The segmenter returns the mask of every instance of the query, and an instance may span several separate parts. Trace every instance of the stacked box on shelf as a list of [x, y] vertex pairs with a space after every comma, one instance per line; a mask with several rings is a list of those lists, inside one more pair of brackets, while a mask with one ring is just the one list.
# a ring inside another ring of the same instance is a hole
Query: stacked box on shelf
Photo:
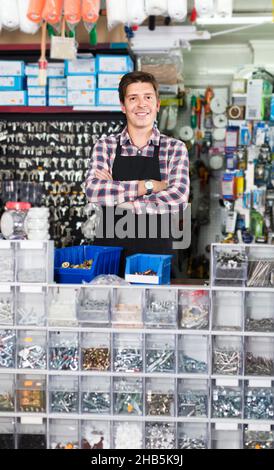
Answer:
[[96, 63], [95, 58], [91, 57], [87, 58], [79, 58], [75, 60], [69, 60], [65, 61], [65, 71], [67, 78], [67, 99], [68, 105], [73, 106], [95, 106], [96, 73]]
[[26, 105], [26, 93], [23, 89], [24, 81], [24, 61], [8, 61], [2, 60], [0, 63], [0, 106], [11, 106]]
[[96, 58], [97, 63], [98, 79], [98, 87], [96, 97], [96, 102], [97, 106], [119, 106], [120, 104], [118, 89], [119, 82], [123, 75], [133, 70], [133, 63], [131, 57], [128, 55], [102, 55], [98, 54]]
[[[46, 106], [48, 101], [48, 106], [66, 106], [66, 95], [62, 94], [57, 96], [57, 98], [50, 93], [48, 93], [48, 86], [40, 86], [39, 77], [39, 67], [37, 63], [30, 63], [32, 64], [27, 64], [25, 69], [26, 71], [28, 91], [28, 106]], [[55, 79], [64, 79], [64, 63], [49, 63], [47, 69], [47, 76], [48, 80]], [[48, 99], [48, 94], [50, 95]]]

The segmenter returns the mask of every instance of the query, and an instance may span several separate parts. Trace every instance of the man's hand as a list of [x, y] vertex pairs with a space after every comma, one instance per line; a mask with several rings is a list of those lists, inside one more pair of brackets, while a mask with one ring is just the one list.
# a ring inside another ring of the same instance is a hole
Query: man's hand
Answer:
[[113, 180], [111, 173], [104, 169], [102, 170], [97, 169], [95, 172], [95, 177], [102, 180]]

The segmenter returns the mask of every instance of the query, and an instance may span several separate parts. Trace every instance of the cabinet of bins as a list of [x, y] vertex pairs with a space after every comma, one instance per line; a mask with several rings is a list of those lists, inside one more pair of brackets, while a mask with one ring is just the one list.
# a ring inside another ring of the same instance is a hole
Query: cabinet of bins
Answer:
[[78, 377], [70, 376], [65, 377], [63, 376], [50, 376], [49, 379], [49, 412], [54, 413], [79, 413], [79, 392]]
[[46, 289], [40, 286], [35, 286], [21, 286], [17, 289], [16, 296], [16, 325], [44, 326], [46, 325], [47, 314], [46, 305]]
[[53, 282], [53, 268], [52, 264], [53, 256], [53, 242], [51, 241], [46, 242], [42, 241], [35, 241], [25, 240], [19, 242], [16, 246], [16, 261], [15, 265], [16, 275], [16, 281], [23, 283], [40, 283]]
[[245, 317], [245, 331], [264, 332], [274, 332], [274, 292], [246, 292]]
[[111, 414], [111, 381], [110, 377], [94, 376], [90, 377], [81, 377], [81, 413], [102, 414]]
[[250, 425], [244, 425], [244, 440], [243, 444], [245, 449], [274, 449], [274, 431], [272, 426], [265, 424], [254, 424]]
[[0, 417], [0, 448], [1, 450], [10, 449], [15, 449], [15, 425], [14, 418], [4, 417]]
[[233, 286], [244, 286], [247, 280], [248, 260], [245, 246], [239, 245], [213, 245], [211, 265], [211, 280], [213, 285], [226, 286], [230, 285]]
[[208, 374], [208, 360], [209, 352], [208, 335], [179, 335], [178, 340], [178, 373], [204, 374]]
[[179, 298], [178, 305], [179, 321], [181, 328], [188, 329], [208, 329], [209, 323], [209, 314], [210, 306], [209, 291], [203, 290], [183, 290], [179, 292]]
[[47, 449], [47, 443], [46, 424], [44, 419], [42, 424], [26, 424], [21, 422], [17, 422], [16, 429], [17, 427], [17, 449]]
[[137, 288], [132, 289], [120, 287], [113, 290], [113, 295], [111, 311], [111, 321], [113, 327], [120, 327], [141, 328], [143, 325], [143, 290]]
[[172, 422], [145, 422], [145, 449], [176, 449], [176, 425]]
[[93, 420], [92, 421], [88, 420], [83, 420], [81, 423], [80, 437], [81, 445], [81, 449], [111, 449], [111, 427], [109, 421]]
[[274, 337], [249, 336], [245, 338], [245, 375], [264, 376], [274, 376]]
[[113, 449], [143, 449], [143, 438], [142, 423], [133, 421], [127, 422], [129, 421], [113, 421]]
[[46, 383], [45, 376], [37, 375], [26, 374], [24, 375], [18, 375], [16, 385], [16, 402], [17, 400], [16, 408], [18, 412], [35, 413], [44, 413], [46, 410]]
[[50, 419], [49, 424], [49, 437], [50, 449], [79, 449], [79, 438], [78, 421], [74, 420]]
[[127, 377], [113, 377], [113, 412], [118, 415], [139, 416], [143, 414], [143, 378]]
[[212, 337], [212, 368], [213, 374], [228, 375], [242, 375], [243, 355], [243, 344], [241, 336], [222, 335], [216, 335]]
[[59, 286], [57, 287], [50, 287], [48, 293], [47, 305], [48, 315], [48, 322], [49, 326], [77, 326], [76, 307], [77, 290], [73, 288], [69, 288], [65, 286]]
[[62, 331], [58, 331], [54, 332], [52, 330], [49, 334], [49, 369], [54, 370], [60, 370], [75, 371], [79, 370], [79, 348], [78, 333], [72, 332]]
[[178, 444], [177, 449], [207, 449], [208, 447], [209, 436], [208, 429], [208, 423], [200, 423], [178, 423], [178, 427], [177, 434]]
[[162, 289], [147, 289], [145, 292], [145, 326], [148, 328], [177, 328], [177, 314], [178, 310], [177, 295], [177, 291], [174, 289]]
[[6, 285], [0, 285], [0, 327], [7, 325], [13, 325], [14, 321], [14, 290], [15, 289], [10, 286]]
[[[0, 389], [0, 412], [12, 412], [15, 410], [14, 395], [14, 378], [13, 374], [1, 374]], [[1, 449], [1, 444], [0, 447]]]
[[77, 299], [77, 317], [78, 321], [82, 326], [99, 327], [105, 327], [109, 326], [110, 322], [110, 307], [111, 289], [93, 286], [91, 287], [81, 287], [78, 294]]
[[270, 380], [264, 379], [252, 379], [245, 382], [244, 393], [244, 418], [250, 420], [273, 420], [274, 414], [274, 382]]
[[178, 416], [188, 417], [203, 418], [208, 418], [209, 398], [209, 389], [210, 391], [208, 380], [200, 379], [178, 379], [177, 392], [177, 410]]
[[211, 434], [211, 445], [212, 449], [242, 449], [242, 430], [241, 425], [236, 424], [232, 423], [217, 423], [212, 427]]
[[176, 371], [175, 339], [175, 335], [171, 334], [146, 334], [145, 343], [145, 362], [146, 372], [151, 373], [175, 373]]
[[243, 327], [244, 309], [244, 293], [239, 291], [215, 291], [212, 295], [212, 329], [217, 330], [242, 331]]
[[146, 403], [146, 415], [151, 416], [174, 416], [175, 410], [175, 385], [173, 379], [165, 378], [146, 378], [146, 395], [145, 399]]
[[20, 369], [47, 369], [47, 344], [46, 331], [28, 330], [22, 330], [17, 332], [17, 367]]
[[96, 333], [92, 332], [90, 333], [81, 333], [81, 366], [82, 370], [100, 371], [101, 372], [110, 370], [111, 356], [111, 350], [110, 333]]
[[9, 282], [14, 282], [15, 278], [15, 244], [7, 240], [0, 240], [0, 283]]
[[217, 379], [213, 381], [212, 386], [212, 394], [211, 413], [213, 418], [232, 419], [242, 419], [242, 410], [243, 406], [242, 399], [242, 385], [241, 381], [227, 378], [225, 379]]
[[1, 331], [0, 329], [0, 368], [13, 368], [15, 367], [16, 343], [16, 332], [13, 330], [2, 329]]
[[113, 372], [143, 372], [143, 339], [142, 335], [138, 334], [126, 333], [117, 333], [113, 335]]

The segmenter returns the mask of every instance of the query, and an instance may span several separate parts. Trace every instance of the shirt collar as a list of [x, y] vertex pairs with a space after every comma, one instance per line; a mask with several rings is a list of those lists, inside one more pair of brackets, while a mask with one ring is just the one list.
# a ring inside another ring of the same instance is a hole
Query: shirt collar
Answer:
[[[148, 144], [159, 145], [160, 139], [160, 133], [159, 129], [155, 126], [156, 127], [153, 127], [151, 135], [148, 141]], [[125, 127], [121, 133], [120, 136], [120, 145], [122, 146], [127, 144], [134, 145], [132, 142], [128, 132], [127, 127]]]

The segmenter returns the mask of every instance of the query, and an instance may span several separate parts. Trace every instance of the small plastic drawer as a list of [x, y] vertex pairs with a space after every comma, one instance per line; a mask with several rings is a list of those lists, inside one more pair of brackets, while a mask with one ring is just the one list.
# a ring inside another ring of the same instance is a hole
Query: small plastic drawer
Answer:
[[48, 293], [48, 324], [51, 326], [77, 326], [76, 307], [77, 290], [72, 288], [64, 287], [58, 286], [60, 287], [50, 287]]
[[68, 420], [54, 419], [50, 419], [49, 424], [49, 437], [50, 449], [79, 449], [79, 441], [78, 420]]
[[245, 331], [266, 332], [274, 332], [274, 292], [247, 292], [246, 295], [245, 318]]
[[274, 434], [273, 425], [272, 427], [266, 424], [265, 425], [259, 424], [255, 424], [251, 425], [244, 425], [244, 449], [274, 449]]
[[6, 330], [2, 329], [1, 331], [0, 329], [0, 368], [14, 368], [15, 366], [15, 362], [16, 336], [16, 332], [13, 330]]
[[124, 288], [120, 288], [114, 289], [111, 310], [111, 322], [113, 327], [134, 328], [142, 328], [143, 324], [143, 290], [138, 288], [134, 289]]
[[165, 255], [143, 254], [138, 254], [127, 257], [126, 259], [125, 280], [132, 283], [149, 284], [170, 284], [171, 267], [172, 255]]
[[174, 416], [175, 410], [175, 385], [173, 379], [166, 378], [147, 378], [146, 381], [146, 415], [151, 416]]
[[195, 418], [208, 417], [209, 399], [209, 387], [208, 380], [200, 379], [178, 379], [178, 385], [177, 398], [178, 400], [177, 404], [178, 416], [181, 416], [189, 418]]
[[17, 247], [16, 256], [16, 271], [17, 275], [16, 280], [17, 282], [28, 283], [43, 283], [47, 282], [49, 273], [48, 256], [47, 243], [42, 242], [38, 241], [31, 241], [27, 240], [19, 243]]
[[118, 333], [113, 335], [113, 372], [143, 372], [143, 340], [142, 335], [138, 334], [124, 333]]
[[14, 289], [9, 286], [2, 286], [0, 284], [0, 325], [13, 325], [14, 321], [14, 293], [15, 293]]
[[111, 414], [111, 386], [110, 377], [95, 376], [91, 377], [81, 377], [81, 413], [104, 414]]
[[207, 449], [208, 447], [209, 434], [208, 431], [208, 423], [198, 423], [178, 423], [178, 442], [177, 449]]
[[274, 337], [262, 337], [250, 336], [245, 338], [245, 375], [264, 376], [274, 376]]
[[15, 278], [15, 261], [14, 244], [9, 241], [5, 240], [0, 240], [0, 283], [5, 282], [14, 282]]
[[229, 331], [242, 331], [243, 326], [244, 308], [244, 296], [243, 292], [235, 291], [214, 291], [212, 298], [212, 312], [213, 310], [212, 319], [212, 330]]
[[15, 449], [15, 425], [14, 418], [12, 418], [0, 417], [0, 448], [1, 450], [10, 449]]
[[256, 246], [249, 246], [249, 255], [248, 272], [247, 287], [273, 287], [274, 283], [274, 279], [273, 275], [274, 269], [274, 254], [273, 247], [268, 245]]
[[176, 449], [176, 430], [174, 422], [145, 422], [145, 449]]
[[145, 326], [149, 328], [176, 328], [177, 326], [178, 307], [177, 298], [177, 291], [174, 289], [164, 289], [161, 288], [157, 289], [147, 289], [145, 293]]
[[101, 372], [110, 370], [111, 358], [110, 333], [82, 333], [81, 338], [81, 366], [82, 370], [86, 370], [99, 371]]
[[25, 374], [27, 375], [18, 375], [17, 378], [16, 388], [17, 406], [17, 412], [36, 413], [44, 413], [46, 410], [46, 394], [45, 390], [46, 386], [45, 376], [37, 375]]
[[110, 320], [110, 303], [111, 289], [103, 288], [96, 288], [96, 285], [91, 287], [81, 287], [78, 294], [77, 299], [77, 316], [78, 322], [84, 326], [99, 327], [104, 327], [109, 326]]
[[49, 411], [52, 413], [78, 413], [79, 409], [79, 391], [78, 378], [70, 376], [69, 377], [59, 376], [50, 376], [49, 379]]
[[31, 423], [33, 424], [26, 424], [19, 421], [16, 426], [17, 434], [17, 449], [47, 449], [47, 439], [46, 422], [44, 419], [41, 424]]
[[113, 437], [114, 449], [143, 449], [143, 440], [142, 423], [133, 421], [127, 422], [129, 421], [113, 421]]
[[151, 373], [155, 372], [158, 373], [175, 373], [176, 371], [175, 339], [175, 336], [171, 334], [159, 334], [147, 334], [145, 344], [146, 351], [145, 355], [146, 367], [146, 372]]
[[143, 382], [142, 378], [126, 377], [114, 377], [113, 382], [113, 408], [114, 414], [120, 415], [139, 416], [143, 415]]
[[52, 370], [60, 370], [75, 371], [79, 370], [79, 349], [78, 334], [73, 332], [55, 331], [57, 332], [49, 332], [49, 368]]
[[17, 367], [20, 369], [47, 369], [47, 344], [46, 331], [41, 332], [36, 330], [24, 330], [18, 331], [17, 346]]
[[245, 382], [244, 397], [244, 419], [255, 420], [273, 420], [274, 414], [274, 382], [269, 379], [252, 379]]
[[22, 286], [17, 290], [16, 301], [16, 319], [17, 325], [26, 325], [41, 326], [45, 326], [46, 322], [47, 313], [46, 308], [46, 289], [39, 286]]
[[208, 329], [209, 323], [209, 312], [210, 308], [209, 291], [203, 290], [180, 290], [179, 293], [178, 312], [179, 310], [179, 320], [181, 328], [188, 329]]
[[[14, 376], [11, 374], [1, 374], [0, 387], [0, 412], [11, 412], [15, 410], [14, 395]], [[1, 449], [1, 444], [0, 447]]]
[[241, 419], [242, 417], [242, 410], [243, 406], [242, 399], [242, 385], [240, 381], [231, 379], [218, 379], [212, 382], [212, 401], [211, 408], [212, 418], [223, 418], [234, 419], [232, 418]]
[[235, 247], [235, 245], [231, 246], [213, 246], [213, 282], [217, 285], [244, 285], [247, 279], [248, 261], [247, 255], [244, 247], [239, 246]]
[[179, 335], [178, 340], [178, 373], [204, 374], [208, 374], [208, 357], [209, 353], [208, 336], [204, 335]]
[[241, 375], [242, 371], [243, 359], [243, 349], [242, 338], [239, 336], [234, 336], [228, 335], [220, 336], [216, 335], [211, 337], [213, 342], [212, 348], [213, 374], [228, 375]]
[[212, 427], [211, 434], [211, 445], [212, 449], [242, 449], [242, 430], [241, 425], [234, 423], [217, 423]]
[[109, 421], [93, 420], [92, 421], [88, 420], [83, 420], [81, 423], [81, 449], [95, 449], [99, 450], [104, 449], [111, 449], [111, 425]]

